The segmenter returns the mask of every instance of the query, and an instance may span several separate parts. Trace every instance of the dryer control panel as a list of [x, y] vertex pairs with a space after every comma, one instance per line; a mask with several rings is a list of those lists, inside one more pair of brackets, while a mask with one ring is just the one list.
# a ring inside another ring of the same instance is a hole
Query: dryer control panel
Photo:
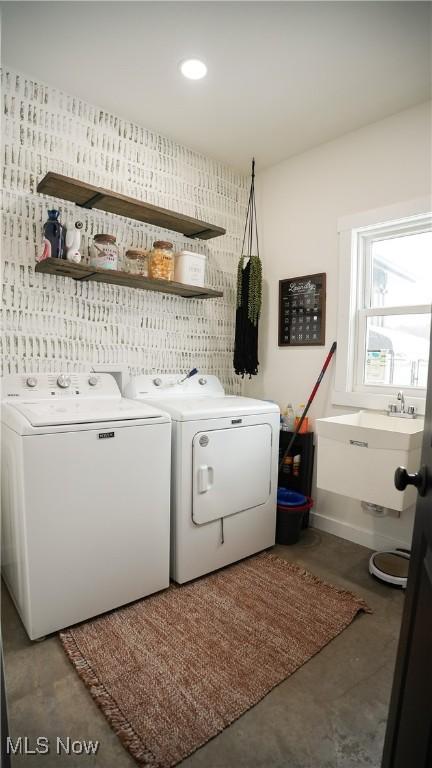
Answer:
[[132, 377], [126, 388], [125, 396], [133, 399], [150, 398], [189, 397], [223, 397], [225, 394], [223, 386], [217, 376], [198, 373], [186, 379], [184, 373], [171, 374], [140, 375]]
[[76, 373], [60, 372], [55, 374], [39, 373], [9, 375], [2, 379], [2, 400], [11, 402], [15, 401], [28, 402], [28, 401], [61, 398], [95, 398], [99, 399], [120, 398], [120, 391], [114, 377], [109, 374], [101, 373]]

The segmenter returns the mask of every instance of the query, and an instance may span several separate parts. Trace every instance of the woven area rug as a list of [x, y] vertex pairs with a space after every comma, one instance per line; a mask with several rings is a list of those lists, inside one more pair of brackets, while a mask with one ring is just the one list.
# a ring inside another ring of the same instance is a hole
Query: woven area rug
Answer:
[[313, 656], [350, 624], [359, 611], [370, 612], [366, 604], [354, 595], [323, 582], [306, 571], [271, 554], [261, 554], [183, 586], [173, 586], [163, 592], [60, 633], [60, 639], [68, 656], [112, 727], [139, 765], [155, 768], [171, 768], [224, 729]]

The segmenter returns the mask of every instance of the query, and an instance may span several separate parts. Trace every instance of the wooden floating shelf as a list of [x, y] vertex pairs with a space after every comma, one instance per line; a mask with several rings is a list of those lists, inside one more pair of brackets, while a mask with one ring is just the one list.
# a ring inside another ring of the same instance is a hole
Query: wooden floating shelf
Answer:
[[50, 258], [37, 263], [35, 271], [39, 273], [45, 273], [72, 278], [78, 281], [85, 281], [90, 280], [102, 283], [114, 284], [146, 290], [177, 295], [187, 298], [199, 298], [204, 299], [221, 297], [224, 293], [208, 288], [188, 285], [166, 280], [161, 280], [148, 278], [122, 271], [102, 269], [83, 264], [76, 264], [63, 259]]
[[38, 183], [37, 192], [66, 200], [88, 209], [96, 209], [133, 219], [180, 233], [190, 238], [209, 239], [226, 234], [225, 229], [142, 201], [125, 196], [119, 193], [94, 186], [85, 182], [55, 173], [50, 172]]

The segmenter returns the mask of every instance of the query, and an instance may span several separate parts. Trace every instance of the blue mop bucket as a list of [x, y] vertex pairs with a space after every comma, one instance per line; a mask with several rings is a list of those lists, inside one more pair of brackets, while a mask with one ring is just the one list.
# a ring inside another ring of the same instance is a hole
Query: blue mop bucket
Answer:
[[298, 543], [300, 536], [304, 513], [310, 510], [313, 505], [312, 499], [304, 495], [280, 486], [277, 493], [277, 512], [276, 539], [277, 543], [288, 545]]

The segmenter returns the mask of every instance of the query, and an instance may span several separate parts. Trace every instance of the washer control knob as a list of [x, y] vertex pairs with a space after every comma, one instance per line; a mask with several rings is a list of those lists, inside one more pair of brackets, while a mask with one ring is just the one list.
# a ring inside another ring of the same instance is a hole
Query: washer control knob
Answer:
[[162, 384], [162, 379], [158, 378], [154, 378], [156, 379], [153, 379], [153, 383], [156, 387], [160, 387]]
[[37, 384], [37, 378], [33, 376], [29, 376], [26, 380], [26, 384], [27, 386], [32, 388], [36, 386]]
[[70, 377], [64, 374], [60, 374], [57, 379], [57, 384], [60, 388], [64, 389], [69, 387], [71, 382], [71, 381]]
[[98, 380], [97, 376], [91, 375], [88, 380], [88, 384], [92, 387], [96, 386], [98, 382]]
[[207, 379], [205, 377], [201, 377], [200, 379], [199, 377], [199, 384], [202, 385], [206, 385], [207, 383]]

